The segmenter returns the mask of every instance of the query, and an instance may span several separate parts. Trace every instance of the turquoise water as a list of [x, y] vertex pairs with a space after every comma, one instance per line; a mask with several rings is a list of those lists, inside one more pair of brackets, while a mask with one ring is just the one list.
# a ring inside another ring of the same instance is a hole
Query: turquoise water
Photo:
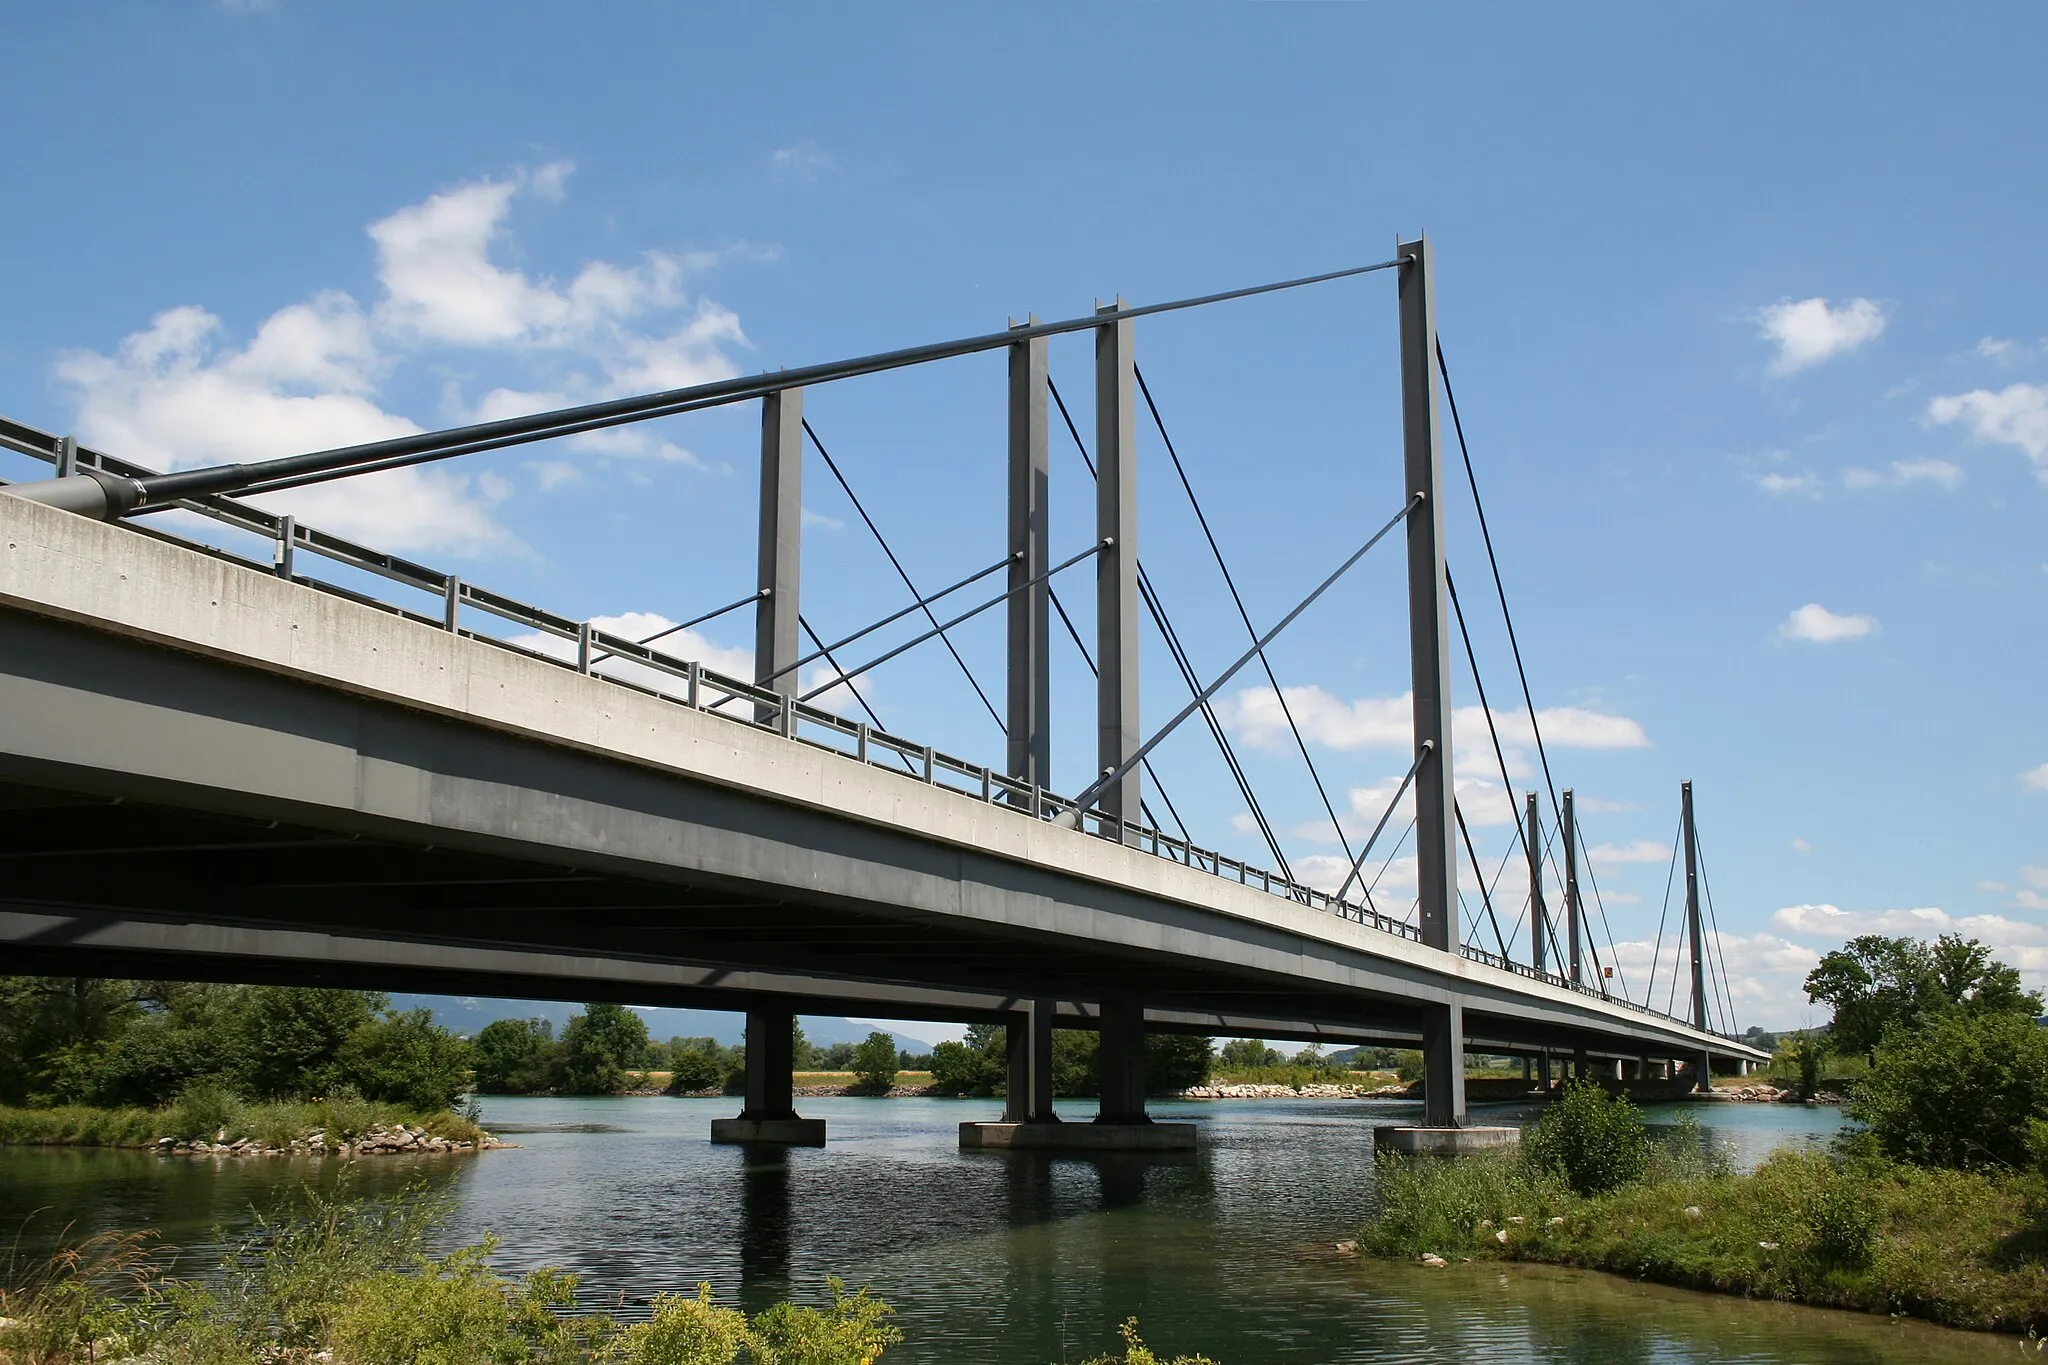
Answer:
[[[1466, 1265], [1435, 1271], [1338, 1255], [1370, 1208], [1373, 1124], [1413, 1120], [1417, 1106], [1375, 1101], [1229, 1101], [1158, 1104], [1155, 1114], [1200, 1123], [1204, 1148], [1194, 1156], [1081, 1158], [957, 1150], [956, 1123], [996, 1115], [991, 1101], [833, 1099], [806, 1101], [804, 1113], [829, 1120], [829, 1146], [783, 1152], [711, 1146], [708, 1127], [733, 1101], [622, 1098], [606, 1100], [489, 1099], [485, 1122], [523, 1146], [473, 1157], [377, 1158], [356, 1163], [359, 1189], [394, 1189], [418, 1173], [455, 1194], [455, 1239], [496, 1232], [504, 1270], [559, 1264], [583, 1274], [587, 1303], [633, 1312], [656, 1292], [691, 1289], [700, 1280], [749, 1305], [816, 1293], [827, 1273], [872, 1286], [895, 1306], [909, 1341], [889, 1359], [1029, 1365], [1080, 1359], [1111, 1346], [1117, 1321], [1137, 1315], [1154, 1347], [1205, 1352], [1226, 1364], [1496, 1360], [1622, 1362], [1935, 1362], [1980, 1360], [2015, 1343], [1868, 1317], [1695, 1295], [1572, 1270]], [[197, 1266], [210, 1257], [214, 1224], [235, 1228], [310, 1174], [329, 1181], [339, 1162], [168, 1160], [141, 1153], [0, 1149], [0, 1228], [44, 1208], [32, 1226], [157, 1227]], [[1746, 1161], [1783, 1142], [1825, 1139], [1841, 1122], [1833, 1110], [1731, 1104], [1689, 1108]]]

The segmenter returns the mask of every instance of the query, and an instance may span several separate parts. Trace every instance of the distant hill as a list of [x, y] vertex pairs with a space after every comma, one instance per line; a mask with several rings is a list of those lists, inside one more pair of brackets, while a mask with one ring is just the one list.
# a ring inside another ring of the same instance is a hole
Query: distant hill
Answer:
[[[486, 1025], [501, 1019], [547, 1018], [559, 1031], [582, 1006], [564, 1002], [392, 993], [392, 1007], [402, 1010], [428, 1008], [438, 1023], [458, 1033], [472, 1036]], [[638, 1010], [645, 1020], [651, 1037], [663, 1043], [673, 1037], [711, 1037], [724, 1046], [736, 1045], [744, 1039], [744, 1015], [734, 1012], [647, 1006]], [[865, 1040], [874, 1027], [843, 1017], [803, 1016], [799, 1018], [808, 1042], [821, 1046]], [[932, 1044], [905, 1035], [892, 1033], [899, 1050], [916, 1054], [929, 1053]]]

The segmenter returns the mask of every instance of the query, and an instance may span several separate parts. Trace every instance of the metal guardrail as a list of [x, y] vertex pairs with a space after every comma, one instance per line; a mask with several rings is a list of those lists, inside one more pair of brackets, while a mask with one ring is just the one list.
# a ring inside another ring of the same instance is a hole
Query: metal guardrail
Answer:
[[[231, 551], [127, 520], [124, 527], [369, 607], [566, 668], [890, 771], [902, 768], [926, 782], [1045, 822], [1077, 809], [1073, 800], [986, 767], [662, 651], [485, 589], [458, 577], [222, 496], [207, 495], [178, 501], [176, 507], [273, 542], [272, 562], [267, 566]], [[1422, 942], [1419, 927], [1149, 826], [1091, 809], [1079, 812], [1082, 830], [1413, 942]], [[134, 479], [157, 472], [0, 416], [0, 446], [70, 471], [68, 463]], [[435, 617], [299, 571], [300, 554], [310, 554], [440, 598], [442, 609]], [[1462, 946], [1462, 957], [1689, 1027], [1688, 1021], [1473, 947]], [[565, 658], [462, 626], [463, 608], [569, 643], [573, 651]], [[599, 669], [613, 658], [674, 678], [674, 691], [643, 684]]]

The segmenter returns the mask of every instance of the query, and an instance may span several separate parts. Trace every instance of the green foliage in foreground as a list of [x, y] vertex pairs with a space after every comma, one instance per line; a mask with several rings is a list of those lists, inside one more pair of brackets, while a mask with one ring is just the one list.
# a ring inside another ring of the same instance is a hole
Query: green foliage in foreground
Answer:
[[1720, 1170], [1711, 1153], [1682, 1141], [1653, 1148], [1642, 1179], [1599, 1194], [1578, 1195], [1560, 1174], [1515, 1157], [1470, 1157], [1450, 1161], [1383, 1156], [1378, 1167], [1380, 1214], [1362, 1231], [1361, 1244], [1377, 1254], [1408, 1258], [1436, 1255], [1449, 1260], [1528, 1260], [1598, 1269], [1701, 1290], [1921, 1317], [1955, 1327], [2015, 1332], [2048, 1328], [2048, 1268], [2043, 1261], [2048, 1182], [2032, 1171], [1990, 1174], [1892, 1164], [1868, 1148], [1840, 1153], [1782, 1150], [1749, 1175]]
[[1893, 1027], [1877, 1050], [1875, 1064], [1856, 1088], [1848, 1112], [1866, 1124], [1879, 1148], [1893, 1160], [1960, 1169], [2010, 1167], [2033, 1164], [2029, 1135], [2048, 1126], [2048, 1033], [2026, 1014], [1972, 1015], [1958, 1011], [1933, 1016], [1911, 1029]]
[[492, 1240], [436, 1257], [425, 1249], [446, 1218], [448, 1204], [415, 1190], [395, 1202], [312, 1195], [289, 1219], [264, 1223], [225, 1259], [220, 1276], [204, 1284], [162, 1276], [142, 1236], [96, 1238], [33, 1268], [5, 1266], [0, 1293], [0, 1362], [12, 1365], [56, 1365], [130, 1357], [160, 1365], [236, 1365], [321, 1359], [340, 1365], [576, 1365], [869, 1365], [901, 1339], [885, 1303], [829, 1279], [824, 1305], [778, 1304], [753, 1317], [712, 1303], [707, 1285], [695, 1297], [661, 1296], [649, 1321], [624, 1327], [601, 1315], [573, 1315], [577, 1277], [545, 1268], [514, 1283], [489, 1268]]

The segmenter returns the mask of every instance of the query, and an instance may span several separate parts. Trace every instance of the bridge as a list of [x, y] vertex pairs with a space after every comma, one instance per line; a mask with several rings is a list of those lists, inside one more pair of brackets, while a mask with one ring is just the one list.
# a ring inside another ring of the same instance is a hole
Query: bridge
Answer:
[[[1451, 622], [1470, 645], [1444, 556], [1443, 360], [1436, 336], [1429, 243], [1418, 238], [1385, 263], [1175, 303], [1129, 307], [952, 342], [262, 463], [160, 473], [26, 425], [0, 420], [0, 446], [51, 462], [54, 476], [0, 489], [0, 706], [0, 934], [11, 972], [269, 981], [741, 1009], [748, 1013], [748, 1089], [727, 1139], [823, 1141], [792, 1104], [788, 1020], [801, 1011], [1006, 1023], [1012, 1049], [1007, 1121], [963, 1142], [1145, 1146], [1193, 1140], [1144, 1114], [1143, 1037], [1151, 1031], [1418, 1046], [1425, 1069], [1425, 1145], [1467, 1128], [1463, 1053], [1522, 1055], [1622, 1076], [1762, 1061], [1716, 1012], [1685, 805], [1691, 1010], [1677, 1017], [1611, 985], [1577, 881], [1578, 822], [1566, 789], [1545, 839], [1536, 792], [1517, 833], [1530, 868], [1529, 961], [1516, 961], [1483, 876], [1482, 917], [1461, 914], [1459, 841], [1476, 864], [1451, 785]], [[1140, 603], [1174, 642], [1136, 552], [1138, 400], [1166, 432], [1132, 355], [1139, 317], [1382, 272], [1395, 276], [1402, 342], [1403, 470], [1389, 517], [1288, 614], [1261, 633], [1238, 601], [1250, 648], [1206, 682], [1175, 648], [1191, 700], [1148, 735], [1137, 712]], [[755, 400], [763, 413], [758, 591], [690, 622], [752, 610], [756, 676], [730, 677], [647, 639], [621, 637], [265, 510], [247, 499], [299, 485]], [[1348, 569], [1386, 540], [1406, 553], [1414, 708], [1412, 765], [1373, 834], [1335, 889], [1298, 880], [1261, 814], [1276, 871], [1198, 845], [1153, 817], [1155, 746], [1198, 714], [1229, 756], [1212, 699], [1288, 627]], [[1008, 355], [1009, 540], [1002, 559], [938, 593], [920, 594], [876, 626], [827, 643], [800, 613], [801, 503], [806, 388], [989, 350]], [[1001, 761], [980, 763], [883, 728], [853, 680], [927, 642], [999, 606], [1008, 619]], [[1095, 669], [1098, 777], [1071, 796], [1048, 789], [1055, 614]], [[1097, 474], [1093, 543], [1056, 563], [1044, 509], [1055, 412]], [[1103, 1085], [1098, 1125], [1057, 1124], [1051, 1105], [1052, 1028], [1100, 1030]], [[1047, 376], [1047, 341], [1073, 332], [1094, 338], [1096, 430], [1091, 452]], [[1413, 793], [1417, 894], [1402, 914], [1374, 897], [1371, 859], [1403, 797]], [[1059, 603], [1054, 578], [1094, 564], [1094, 650]], [[908, 619], [930, 627], [855, 668], [841, 661], [879, 627]], [[998, 574], [1005, 589], [963, 613], [939, 603]], [[1562, 925], [1544, 904], [1545, 866], [1561, 851]], [[205, 520], [158, 527], [147, 514], [174, 508]], [[819, 660], [831, 681], [806, 691], [797, 680]]]

